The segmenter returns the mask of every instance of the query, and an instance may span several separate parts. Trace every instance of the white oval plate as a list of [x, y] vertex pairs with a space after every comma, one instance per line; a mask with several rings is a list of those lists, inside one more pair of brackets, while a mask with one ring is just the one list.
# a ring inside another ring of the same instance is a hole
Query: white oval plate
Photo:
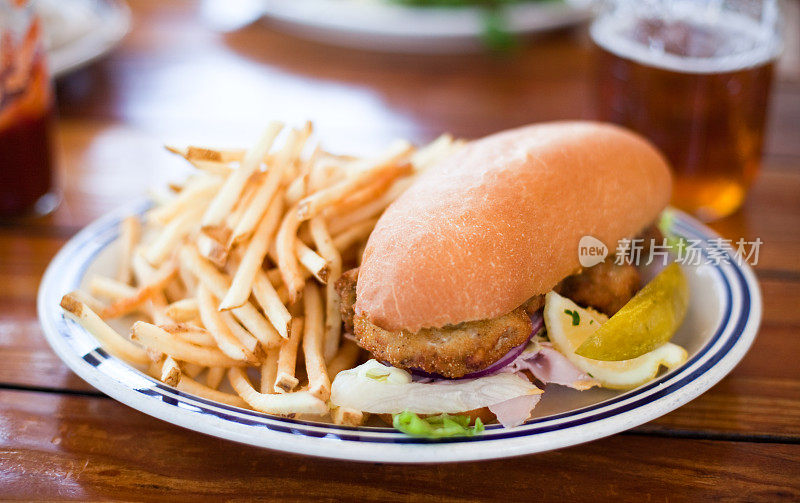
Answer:
[[[176, 390], [109, 356], [80, 325], [64, 317], [59, 307], [60, 296], [81, 286], [88, 273], [114, 274], [119, 222], [126, 215], [143, 213], [149, 205], [144, 201], [132, 207], [123, 208], [92, 223], [67, 243], [50, 264], [41, 283], [38, 298], [39, 317], [51, 347], [70, 368], [98, 390], [142, 412], [189, 429], [243, 443], [301, 454], [360, 461], [412, 463], [449, 462], [498, 458], [534, 453], [582, 443], [635, 427], [678, 408], [716, 384], [741, 360], [755, 338], [763, 310], [756, 277], [747, 265], [738, 265], [730, 254], [718, 264], [683, 266], [690, 283], [691, 301], [687, 318], [673, 340], [688, 350], [690, 359], [681, 367], [629, 392], [594, 389], [582, 392], [550, 384], [531, 421], [509, 430], [490, 424], [482, 436], [433, 440], [408, 437], [388, 427], [349, 427], [282, 418], [213, 402]], [[688, 239], [698, 240], [704, 259], [721, 255], [709, 251], [714, 233], [690, 217], [673, 209], [673, 232]]]
[[[328, 44], [376, 51], [422, 53], [445, 53], [470, 52], [486, 48], [481, 40], [484, 32], [484, 14], [481, 9], [473, 7], [450, 8], [414, 7], [394, 4], [389, 0], [264, 0], [264, 15], [267, 20], [276, 22], [298, 36]], [[504, 13], [509, 32], [518, 35], [541, 32], [575, 24], [588, 20], [592, 16], [591, 0], [540, 1], [506, 5]]]
[[85, 65], [104, 55], [116, 46], [129, 31], [131, 23], [131, 14], [128, 5], [122, 0], [39, 0], [35, 5], [43, 23], [49, 68], [53, 78], [57, 78]]

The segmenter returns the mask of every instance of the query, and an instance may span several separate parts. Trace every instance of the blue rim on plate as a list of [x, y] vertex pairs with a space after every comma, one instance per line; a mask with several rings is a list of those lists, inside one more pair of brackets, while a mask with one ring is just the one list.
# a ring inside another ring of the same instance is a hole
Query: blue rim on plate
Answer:
[[[722, 379], [742, 358], [754, 340], [761, 317], [761, 296], [753, 271], [745, 264], [737, 264], [733, 257], [711, 267], [716, 281], [721, 287], [722, 317], [709, 339], [684, 365], [636, 389], [595, 404], [566, 412], [533, 419], [518, 427], [507, 429], [491, 424], [482, 436], [430, 440], [406, 436], [390, 428], [341, 426], [279, 417], [214, 402], [177, 390], [146, 375], [102, 350], [92, 336], [76, 323], [63, 316], [59, 304], [62, 295], [79, 287], [89, 267], [99, 254], [117, 238], [120, 219], [132, 214], [142, 214], [150, 205], [144, 201], [111, 213], [89, 225], [66, 244], [53, 260], [45, 273], [38, 295], [38, 314], [48, 341], [60, 358], [76, 373], [94, 387], [121, 402], [157, 418], [204, 433], [248, 444], [302, 454], [361, 461], [414, 463], [419, 462], [448, 462], [498, 458], [538, 452], [589, 441], [635, 427], [671, 411], [698, 396]], [[718, 235], [684, 213], [672, 209], [672, 232], [688, 239], [699, 240], [703, 256], [708, 256], [709, 241]]]

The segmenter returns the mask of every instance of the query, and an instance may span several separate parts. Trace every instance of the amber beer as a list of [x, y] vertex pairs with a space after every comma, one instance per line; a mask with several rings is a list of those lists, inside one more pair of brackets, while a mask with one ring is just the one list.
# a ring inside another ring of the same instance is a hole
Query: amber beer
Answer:
[[673, 167], [675, 176], [672, 204], [691, 212], [705, 220], [712, 220], [730, 214], [740, 206], [759, 169], [773, 65], [779, 46], [777, 33], [751, 18], [737, 13], [716, 13], [712, 21], [703, 21], [704, 13], [682, 17], [673, 15], [663, 18], [621, 13], [600, 17], [592, 26], [592, 38], [597, 47], [598, 111], [601, 119], [621, 124], [647, 136], [664, 152]]

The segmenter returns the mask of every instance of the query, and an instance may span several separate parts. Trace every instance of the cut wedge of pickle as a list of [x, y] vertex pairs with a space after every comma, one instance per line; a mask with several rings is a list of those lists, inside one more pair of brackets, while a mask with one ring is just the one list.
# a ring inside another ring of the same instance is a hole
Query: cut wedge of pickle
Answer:
[[682, 347], [668, 342], [659, 346], [653, 350], [635, 358], [622, 361], [603, 361], [586, 358], [575, 353], [578, 347], [595, 334], [608, 320], [606, 316], [593, 310], [582, 308], [570, 300], [553, 292], [546, 294], [544, 313], [544, 320], [549, 338], [556, 349], [566, 356], [569, 361], [601, 383], [603, 387], [615, 389], [629, 389], [637, 387], [653, 379], [658, 373], [661, 366], [671, 369], [683, 364], [687, 358], [687, 353]]
[[662, 271], [641, 290], [575, 351], [578, 355], [596, 360], [611, 361], [627, 360], [641, 356], [668, 342], [681, 324], [688, 308], [689, 292], [687, 279], [677, 263], [672, 263]]

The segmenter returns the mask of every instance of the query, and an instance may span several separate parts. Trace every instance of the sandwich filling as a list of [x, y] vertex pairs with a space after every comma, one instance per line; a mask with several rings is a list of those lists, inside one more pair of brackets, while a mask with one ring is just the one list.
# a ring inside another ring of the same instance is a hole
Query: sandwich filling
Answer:
[[[371, 353], [377, 359], [398, 368], [450, 378], [459, 378], [488, 368], [503, 358], [508, 352], [526, 342], [530, 337], [533, 326], [530, 319], [543, 305], [544, 295], [534, 296], [523, 305], [511, 312], [491, 319], [471, 321], [439, 328], [425, 328], [416, 332], [403, 331], [395, 332], [386, 330], [372, 323], [364, 316], [355, 316], [353, 307], [356, 299], [357, 268], [344, 274], [336, 285], [341, 298], [341, 309], [346, 331], [354, 334], [357, 344]], [[610, 316], [631, 299], [638, 289], [641, 278], [637, 268], [628, 264], [618, 265], [609, 261], [587, 269], [578, 274], [566, 278], [553, 290], [583, 305], [590, 306]]]

